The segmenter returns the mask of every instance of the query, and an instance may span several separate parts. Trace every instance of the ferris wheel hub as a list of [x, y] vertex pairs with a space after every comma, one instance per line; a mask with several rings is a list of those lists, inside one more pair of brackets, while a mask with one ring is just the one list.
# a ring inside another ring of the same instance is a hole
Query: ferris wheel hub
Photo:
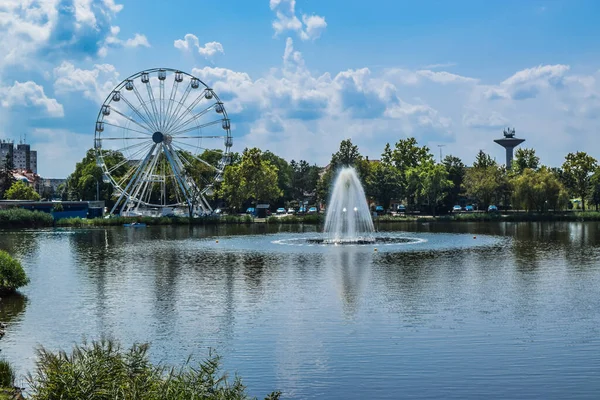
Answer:
[[152, 140], [156, 143], [158, 144], [163, 142], [164, 138], [164, 136], [162, 132], [156, 131], [152, 136]]

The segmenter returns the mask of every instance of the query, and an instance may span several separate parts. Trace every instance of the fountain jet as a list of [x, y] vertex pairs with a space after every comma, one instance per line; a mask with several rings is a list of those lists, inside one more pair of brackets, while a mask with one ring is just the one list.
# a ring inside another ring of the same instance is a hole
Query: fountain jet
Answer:
[[351, 167], [345, 167], [340, 170], [335, 180], [330, 200], [327, 207], [324, 231], [326, 243], [342, 244], [347, 243], [368, 243], [375, 242], [374, 233], [374, 227], [364, 190], [355, 169]]

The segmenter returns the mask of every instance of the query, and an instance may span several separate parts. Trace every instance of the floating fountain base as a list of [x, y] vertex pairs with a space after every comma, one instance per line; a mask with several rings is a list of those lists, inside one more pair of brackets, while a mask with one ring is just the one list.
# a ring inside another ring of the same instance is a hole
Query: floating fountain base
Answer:
[[413, 238], [395, 237], [366, 237], [368, 238], [345, 239], [334, 239], [312, 238], [306, 239], [306, 242], [313, 244], [328, 245], [362, 245], [385, 244], [398, 244], [405, 243], [418, 242], [418, 240]]

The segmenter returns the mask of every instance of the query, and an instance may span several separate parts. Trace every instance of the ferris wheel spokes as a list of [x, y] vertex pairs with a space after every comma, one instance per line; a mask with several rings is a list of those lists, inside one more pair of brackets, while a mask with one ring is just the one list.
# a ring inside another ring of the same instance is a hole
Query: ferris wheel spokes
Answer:
[[167, 130], [169, 131], [173, 131], [177, 129], [178, 129], [179, 125], [178, 125], [185, 115], [191, 113], [195, 107], [199, 104], [202, 99], [203, 98], [207, 98], [207, 89], [204, 89], [198, 96], [172, 123], [167, 126]]
[[146, 119], [142, 113], [129, 102], [129, 101], [124, 95], [121, 99], [130, 107], [147, 126], [151, 128], [149, 129], [153, 132], [157, 130], [156, 127], [150, 121]]
[[118, 110], [115, 108], [113, 108], [113, 111], [120, 115], [131, 122], [137, 125], [143, 129], [148, 130], [146, 131], [151, 132], [151, 128], [148, 127], [143, 125], [137, 121], [122, 113]]
[[146, 102], [141, 95], [135, 84], [132, 80], [132, 84], [130, 86], [132, 91], [133, 91], [145, 112], [148, 119], [148, 120], [152, 121], [152, 123], [153, 131], [158, 131], [158, 125], [154, 114], [151, 113], [147, 106]]

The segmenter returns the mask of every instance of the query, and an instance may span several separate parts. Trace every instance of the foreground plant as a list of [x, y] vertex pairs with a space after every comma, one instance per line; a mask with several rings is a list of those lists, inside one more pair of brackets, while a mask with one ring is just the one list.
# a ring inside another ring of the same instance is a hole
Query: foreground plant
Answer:
[[[182, 367], [178, 369], [150, 363], [148, 355], [149, 344], [134, 344], [130, 349], [123, 349], [120, 344], [111, 340], [102, 339], [88, 344], [76, 345], [71, 353], [61, 351], [54, 353], [42, 347], [38, 351], [35, 371], [27, 377], [31, 392], [30, 398], [35, 400], [66, 399], [77, 399], [112, 400], [116, 399], [165, 400], [221, 399], [226, 400], [236, 400], [249, 399], [246, 389], [238, 376], [230, 383], [225, 376], [219, 373], [219, 357], [210, 355], [208, 359], [195, 367], [189, 366], [189, 361]], [[276, 400], [280, 398], [280, 392], [273, 392], [265, 399]]]
[[19, 261], [15, 259], [6, 252], [0, 249], [0, 295], [13, 293], [19, 288], [28, 284], [29, 280], [26, 275]]

